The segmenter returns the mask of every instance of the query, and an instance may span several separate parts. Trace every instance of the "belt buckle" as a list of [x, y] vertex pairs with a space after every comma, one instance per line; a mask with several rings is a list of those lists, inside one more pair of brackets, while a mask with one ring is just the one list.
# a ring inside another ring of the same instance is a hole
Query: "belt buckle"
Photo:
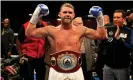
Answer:
[[76, 60], [78, 60], [75, 54], [70, 53], [66, 52], [65, 53], [58, 56], [57, 59], [57, 63], [60, 68], [64, 70], [70, 70], [74, 68], [77, 64], [78, 61]]

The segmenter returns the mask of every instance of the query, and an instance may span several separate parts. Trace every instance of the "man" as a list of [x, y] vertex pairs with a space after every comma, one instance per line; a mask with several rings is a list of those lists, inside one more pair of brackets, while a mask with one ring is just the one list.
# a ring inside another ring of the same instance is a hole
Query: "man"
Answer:
[[[95, 69], [97, 74], [100, 79], [101, 80], [103, 80], [103, 74], [104, 60], [105, 62], [104, 56], [106, 53], [105, 54], [106, 50], [105, 52], [104, 42], [102, 40], [98, 40], [97, 43], [97, 48], [98, 46], [97, 50], [98, 56], [96, 62], [96, 69]], [[104, 15], [103, 17], [104, 21], [104, 24], [105, 28], [106, 28], [111, 25], [112, 25], [110, 22], [110, 17], [108, 15]]]
[[132, 36], [133, 32], [132, 33], [131, 29], [127, 28], [127, 25], [126, 27], [124, 23], [125, 21], [125, 11], [123, 10], [116, 10], [115, 12], [114, 10], [113, 19], [113, 25], [111, 25], [115, 27], [107, 27], [107, 39], [105, 40], [104, 41], [105, 46], [104, 47], [106, 51], [105, 58], [104, 56], [105, 60], [104, 63], [105, 63], [103, 71], [103, 80], [129, 80], [129, 73], [130, 57], [130, 53], [131, 47], [133, 44], [132, 40], [133, 34]]
[[[128, 23], [127, 25], [133, 30], [133, 8], [132, 8], [128, 10], [127, 11], [127, 18], [126, 16]], [[131, 64], [132, 62], [131, 67], [131, 75], [133, 80], [133, 48], [132, 46], [131, 57]]]
[[[25, 56], [20, 59], [20, 63], [22, 63], [21, 67], [20, 68], [20, 74], [24, 80], [34, 80], [34, 70], [35, 68], [36, 76], [36, 80], [44, 80], [45, 78], [45, 72], [46, 68], [45, 70], [44, 58], [45, 48], [44, 50], [45, 40], [43, 39], [29, 38], [26, 36], [25, 35], [25, 31], [29, 22], [27, 22], [23, 24], [19, 31], [17, 41], [16, 46], [18, 50], [19, 54], [25, 54]], [[38, 26], [35, 28], [44, 27], [47, 25], [46, 22], [42, 21], [42, 18], [40, 18], [36, 26]], [[25, 63], [23, 62], [25, 59]]]
[[126, 19], [127, 17], [128, 25], [131, 26], [129, 27], [133, 29], [133, 8], [132, 8], [128, 10], [127, 9], [127, 14]]
[[72, 79], [79, 80], [84, 80], [81, 67], [80, 66], [80, 48], [82, 40], [83, 37], [85, 36], [91, 39], [101, 39], [105, 38], [105, 30], [103, 26], [103, 15], [100, 7], [96, 6], [95, 6], [90, 9], [90, 13], [95, 14], [94, 16], [96, 17], [98, 25], [97, 30], [94, 30], [83, 26], [77, 27], [73, 25], [72, 26], [72, 21], [75, 16], [74, 9], [74, 8], [70, 3], [66, 3], [61, 6], [60, 11], [58, 14], [58, 15], [61, 19], [61, 25], [57, 26], [58, 27], [52, 26], [47, 26], [43, 28], [40, 28], [36, 29], [36, 24], [38, 20], [39, 17], [43, 15], [45, 16], [48, 15], [49, 11], [47, 6], [43, 4], [39, 4], [35, 10], [33, 15], [31, 19], [30, 18], [30, 23], [29, 23], [25, 34], [29, 37], [43, 38], [47, 35], [51, 46], [52, 54], [50, 55], [51, 59], [51, 65], [49, 75], [49, 80], [68, 80]]
[[[85, 37], [84, 36], [83, 41], [81, 45], [81, 50], [82, 56], [81, 54], [82, 64], [81, 65], [83, 70], [84, 78], [86, 80], [92, 80], [93, 79], [92, 76], [92, 72], [95, 68], [95, 64], [96, 52], [96, 46], [94, 40], [91, 40]], [[78, 17], [73, 20], [73, 25], [77, 26], [78, 27], [83, 26], [83, 22], [81, 17]]]
[[1, 57], [4, 58], [10, 58], [12, 53], [12, 49], [14, 45], [14, 33], [12, 29], [10, 27], [10, 20], [7, 18], [4, 19], [2, 30], [1, 33], [1, 46], [2, 50], [1, 48], [2, 53], [1, 51]]
[[72, 20], [73, 25], [79, 27], [79, 26], [83, 26], [83, 21], [81, 17], [78, 17], [74, 18], [73, 22]]
[[105, 15], [103, 16], [104, 20], [104, 25], [111, 23], [110, 22], [110, 17], [107, 15]]

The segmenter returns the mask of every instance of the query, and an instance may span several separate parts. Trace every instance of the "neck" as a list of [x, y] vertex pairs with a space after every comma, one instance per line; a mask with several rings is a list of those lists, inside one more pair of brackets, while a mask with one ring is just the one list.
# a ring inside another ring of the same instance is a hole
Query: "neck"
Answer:
[[71, 29], [72, 27], [72, 25], [70, 24], [63, 24], [61, 25], [63, 29]]
[[9, 27], [2, 27], [6, 29]]

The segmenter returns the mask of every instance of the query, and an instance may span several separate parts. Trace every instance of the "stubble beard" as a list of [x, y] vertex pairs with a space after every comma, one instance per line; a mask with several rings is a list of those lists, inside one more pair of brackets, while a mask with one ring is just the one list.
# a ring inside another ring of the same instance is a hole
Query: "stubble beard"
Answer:
[[70, 25], [72, 23], [72, 19], [68, 19], [67, 21], [67, 19], [63, 19], [62, 24], [65, 25]]

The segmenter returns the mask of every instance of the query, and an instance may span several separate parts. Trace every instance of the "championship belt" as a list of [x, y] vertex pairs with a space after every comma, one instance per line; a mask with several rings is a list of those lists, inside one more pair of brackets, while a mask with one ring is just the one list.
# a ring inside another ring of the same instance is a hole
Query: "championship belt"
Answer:
[[81, 57], [80, 59], [81, 55], [82, 54], [72, 51], [60, 51], [62, 52], [55, 53], [50, 55], [51, 61], [51, 67], [55, 69], [56, 71], [65, 73], [69, 73], [77, 71], [80, 67], [81, 63]]

